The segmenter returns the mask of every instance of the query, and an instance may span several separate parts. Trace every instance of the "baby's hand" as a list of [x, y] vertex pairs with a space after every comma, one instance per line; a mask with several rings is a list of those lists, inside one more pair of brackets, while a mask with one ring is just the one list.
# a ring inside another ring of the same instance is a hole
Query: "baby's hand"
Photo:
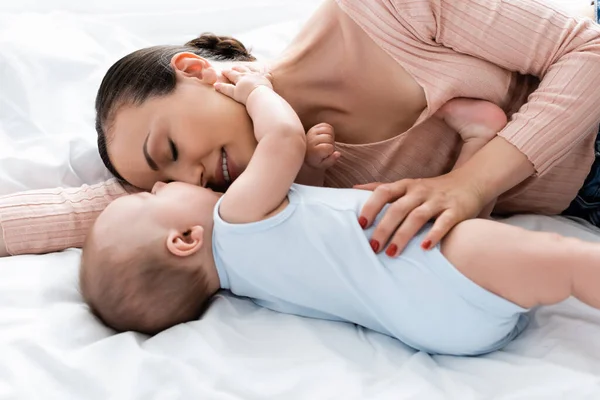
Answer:
[[333, 166], [340, 157], [341, 153], [335, 150], [335, 136], [333, 128], [330, 124], [322, 123], [314, 126], [306, 133], [307, 146], [304, 164], [314, 169], [325, 170]]
[[272, 90], [273, 88], [270, 80], [271, 78], [269, 73], [262, 73], [244, 66], [239, 65], [234, 67], [230, 70], [225, 70], [221, 73], [233, 84], [218, 82], [214, 84], [214, 89], [240, 103], [245, 105], [248, 98], [253, 91], [260, 86], [264, 86]]

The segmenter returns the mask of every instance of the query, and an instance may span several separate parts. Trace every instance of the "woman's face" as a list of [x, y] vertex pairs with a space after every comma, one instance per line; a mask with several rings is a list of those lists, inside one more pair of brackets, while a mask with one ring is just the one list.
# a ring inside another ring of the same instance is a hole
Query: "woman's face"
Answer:
[[202, 186], [208, 186], [221, 191], [246, 168], [256, 146], [252, 123], [244, 106], [215, 91], [212, 83], [226, 79], [211, 66], [211, 71], [204, 70], [204, 75], [196, 70], [189, 72], [177, 70], [177, 85], [173, 92], [164, 96], [149, 98], [139, 106], [126, 105], [117, 110], [114, 120], [107, 133], [108, 154], [116, 170], [128, 183], [149, 191], [157, 181], [179, 181]]

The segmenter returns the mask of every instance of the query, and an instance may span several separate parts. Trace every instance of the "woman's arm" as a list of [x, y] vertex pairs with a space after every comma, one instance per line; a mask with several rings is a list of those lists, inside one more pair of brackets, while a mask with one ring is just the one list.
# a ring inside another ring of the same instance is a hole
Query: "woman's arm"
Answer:
[[0, 256], [27, 254], [37, 254], [63, 250], [72, 247], [81, 247], [85, 239], [87, 232], [101, 211], [113, 200], [129, 193], [114, 179], [94, 185], [84, 185], [78, 188], [33, 190], [7, 195], [0, 197], [0, 227], [2, 231], [0, 246]]
[[5, 257], [10, 255], [7, 250], [6, 247], [4, 240], [4, 236], [2, 233], [0, 236], [0, 257]]
[[[600, 26], [588, 19], [576, 18], [554, 7], [551, 1], [533, 0], [461, 0], [420, 0], [408, 2], [395, 0], [398, 11], [415, 30], [423, 41], [440, 45], [488, 61], [508, 70], [540, 77], [540, 86], [529, 96], [528, 100], [498, 134], [527, 156], [538, 174], [542, 175], [576, 145], [584, 132], [590, 132], [600, 121], [600, 32]], [[499, 189], [490, 186], [489, 190], [498, 193]], [[497, 174], [503, 174], [500, 167]]]
[[[578, 19], [556, 9], [549, 2], [538, 0], [415, 0], [409, 1], [391, 0], [398, 19], [410, 27], [410, 31], [424, 43], [433, 46], [443, 46], [493, 63], [508, 70], [538, 76], [542, 82], [499, 134], [459, 168], [441, 177], [418, 180], [407, 180], [388, 185], [381, 185], [362, 211], [362, 215], [370, 223], [386, 203], [395, 201], [373, 233], [373, 239], [385, 245], [391, 237], [392, 255], [396, 255], [427, 221], [436, 218], [436, 222], [425, 238], [422, 246], [428, 248], [439, 242], [448, 231], [459, 222], [477, 215], [485, 204], [535, 174], [542, 175], [572, 149], [600, 120], [600, 26], [587, 19]], [[362, 186], [373, 190], [377, 185]]]

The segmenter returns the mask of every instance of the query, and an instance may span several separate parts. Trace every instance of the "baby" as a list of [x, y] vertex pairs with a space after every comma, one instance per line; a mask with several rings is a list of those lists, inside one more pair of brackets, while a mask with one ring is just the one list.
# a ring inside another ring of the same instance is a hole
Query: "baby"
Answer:
[[[258, 146], [246, 170], [231, 185], [225, 194], [181, 183], [156, 184], [152, 193], [141, 193], [117, 199], [99, 216], [84, 245], [80, 280], [82, 295], [100, 320], [119, 331], [132, 330], [153, 334], [179, 323], [199, 318], [210, 297], [222, 287], [272, 310], [309, 317], [354, 323], [396, 338], [413, 348], [434, 354], [477, 355], [500, 349], [518, 335], [527, 323], [527, 311], [533, 307], [558, 303], [573, 295], [593, 307], [600, 308], [600, 246], [552, 234], [528, 231], [482, 218], [459, 223], [439, 245], [425, 252], [419, 245], [430, 224], [417, 235], [397, 258], [373, 252], [368, 241], [373, 228], [363, 230], [356, 219], [370, 192], [352, 189], [333, 189], [298, 185], [293, 182], [304, 163], [307, 141], [311, 141], [291, 107], [271, 89], [269, 81], [242, 68], [225, 73], [233, 85], [217, 85], [216, 89], [245, 105], [254, 123]], [[339, 157], [331, 147], [319, 158]]]

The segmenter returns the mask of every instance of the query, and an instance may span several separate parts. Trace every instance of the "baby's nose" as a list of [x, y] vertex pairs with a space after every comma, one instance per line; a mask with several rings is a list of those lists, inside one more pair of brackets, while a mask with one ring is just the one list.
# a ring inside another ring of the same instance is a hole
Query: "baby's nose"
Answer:
[[151, 191], [151, 193], [155, 194], [163, 188], [167, 184], [164, 182], [159, 181], [155, 183]]

